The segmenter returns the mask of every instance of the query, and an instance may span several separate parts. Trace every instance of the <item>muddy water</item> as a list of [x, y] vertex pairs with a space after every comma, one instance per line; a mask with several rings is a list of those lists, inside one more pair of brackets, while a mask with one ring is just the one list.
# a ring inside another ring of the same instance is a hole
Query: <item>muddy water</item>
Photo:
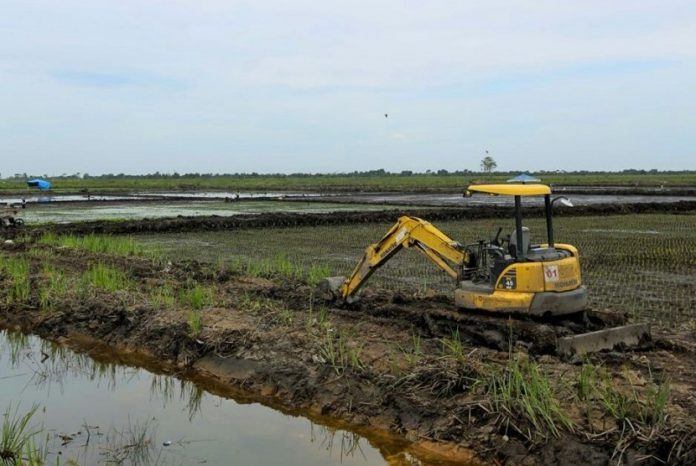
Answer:
[[0, 410], [4, 411], [9, 407], [25, 414], [33, 405], [39, 406], [32, 423], [42, 429], [41, 443], [46, 443], [49, 453], [48, 464], [68, 464], [70, 458], [82, 465], [113, 464], [303, 465], [357, 465], [386, 464], [384, 457], [392, 453], [397, 464], [406, 458], [397, 442], [381, 440], [376, 447], [357, 434], [316, 424], [303, 417], [289, 416], [257, 403], [230, 399], [207, 392], [194, 383], [113, 362], [97, 355], [95, 359], [60, 345], [18, 333], [0, 330]]
[[19, 211], [26, 223], [31, 224], [50, 222], [55, 223], [63, 223], [96, 220], [157, 218], [184, 216], [205, 216], [209, 215], [228, 216], [243, 214], [252, 214], [282, 212], [305, 213], [324, 213], [357, 210], [361, 211], [380, 210], [384, 209], [385, 205], [349, 204], [319, 203], [309, 202], [255, 201], [223, 202], [219, 201], [169, 201], [153, 203], [125, 202], [121, 203], [54, 203], [31, 205], [27, 208]]
[[220, 191], [155, 191], [153, 192], [142, 192], [115, 194], [64, 194], [48, 192], [28, 196], [16, 195], [0, 195], [0, 204], [7, 203], [19, 204], [23, 200], [30, 204], [37, 203], [60, 202], [105, 201], [115, 201], [126, 200], [130, 201], [166, 199], [176, 198], [181, 199], [239, 199], [243, 200], [265, 198], [271, 199], [294, 198], [309, 198], [323, 195], [318, 193], [302, 192], [242, 192]]

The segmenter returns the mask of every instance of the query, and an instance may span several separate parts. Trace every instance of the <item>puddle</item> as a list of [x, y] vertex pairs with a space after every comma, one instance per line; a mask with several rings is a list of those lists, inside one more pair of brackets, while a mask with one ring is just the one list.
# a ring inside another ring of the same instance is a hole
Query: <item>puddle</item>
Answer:
[[393, 440], [377, 447], [358, 434], [317, 424], [303, 417], [287, 415], [255, 402], [237, 401], [210, 393], [192, 382], [112, 362], [98, 361], [87, 355], [36, 337], [0, 330], [0, 410], [5, 411], [10, 405], [24, 415], [35, 404], [38, 408], [31, 422], [42, 430], [40, 444], [45, 442], [49, 453], [47, 464], [69, 464], [70, 458], [82, 465], [106, 464], [179, 465], [205, 464], [210, 465], [272, 465], [361, 465], [386, 464], [385, 456], [396, 455], [389, 464], [404, 464], [398, 459], [403, 445], [397, 446]]

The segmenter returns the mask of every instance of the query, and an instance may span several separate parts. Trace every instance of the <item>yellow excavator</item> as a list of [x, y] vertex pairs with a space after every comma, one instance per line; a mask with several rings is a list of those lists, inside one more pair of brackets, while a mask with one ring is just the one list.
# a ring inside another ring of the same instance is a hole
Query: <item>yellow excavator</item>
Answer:
[[[323, 295], [340, 303], [352, 303], [357, 299], [356, 294], [374, 272], [403, 248], [415, 248], [455, 280], [454, 301], [459, 308], [497, 313], [512, 313], [539, 316], [548, 316], [578, 313], [588, 309], [587, 291], [582, 282], [578, 250], [572, 245], [555, 242], [553, 226], [551, 188], [543, 184], [508, 183], [469, 185], [465, 195], [478, 194], [513, 196], [515, 208], [515, 229], [508, 237], [501, 237], [502, 227], [494, 238], [464, 245], [450, 238], [430, 223], [420, 218], [404, 216], [388, 231], [380, 241], [367, 247], [364, 255], [349, 277], [328, 277], [320, 286]], [[531, 244], [529, 228], [523, 226], [522, 197], [543, 196], [546, 220], [546, 242], [542, 244]], [[650, 328], [643, 324], [605, 330], [591, 339], [592, 350], [621, 342], [632, 344], [645, 337]], [[605, 341], [595, 348], [597, 340]]]

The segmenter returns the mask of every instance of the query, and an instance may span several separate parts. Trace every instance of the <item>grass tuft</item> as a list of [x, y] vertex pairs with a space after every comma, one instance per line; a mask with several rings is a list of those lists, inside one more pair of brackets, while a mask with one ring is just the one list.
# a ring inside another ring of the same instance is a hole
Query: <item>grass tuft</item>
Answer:
[[576, 383], [578, 398], [587, 404], [588, 420], [591, 407], [596, 404], [606, 413], [622, 424], [634, 426], [639, 425], [650, 427], [661, 425], [665, 420], [670, 391], [670, 380], [666, 379], [660, 381], [650, 380], [641, 394], [633, 384], [619, 384], [614, 380], [606, 369], [585, 362], [581, 369]]
[[0, 461], [5, 465], [20, 465], [24, 464], [22, 458], [27, 452], [35, 458], [37, 449], [34, 447], [33, 438], [41, 431], [31, 429], [29, 425], [32, 418], [38, 410], [38, 405], [33, 405], [31, 409], [23, 415], [19, 415], [17, 407], [13, 410], [11, 406], [8, 406], [3, 415], [2, 429], [0, 439]]
[[361, 359], [362, 350], [362, 346], [350, 341], [350, 339], [346, 332], [340, 331], [335, 331], [334, 329], [328, 328], [319, 348], [320, 355], [323, 360], [334, 369], [336, 373], [340, 375], [349, 368], [356, 370], [364, 370], [364, 365]]
[[213, 293], [211, 289], [198, 285], [182, 290], [180, 294], [180, 303], [184, 306], [188, 307], [194, 310], [199, 310], [205, 307], [213, 305]]
[[554, 436], [558, 436], [562, 429], [573, 431], [574, 425], [567, 413], [562, 410], [554, 387], [551, 383], [547, 374], [538, 364], [516, 357], [511, 356], [506, 367], [501, 370], [493, 372], [483, 383], [487, 395], [494, 409], [505, 416], [514, 425], [514, 420], [521, 418], [530, 423], [534, 430], [525, 432], [517, 425], [518, 430], [530, 440], [536, 436], [544, 437], [549, 433]]
[[443, 355], [448, 356], [454, 357], [456, 359], [461, 360], [465, 359], [464, 347], [461, 341], [458, 327], [456, 329], [452, 331], [450, 337], [445, 337], [441, 339]]
[[27, 260], [23, 258], [8, 257], [10, 258], [3, 258], [0, 268], [8, 275], [11, 281], [11, 285], [7, 292], [7, 301], [10, 303], [24, 303], [28, 301], [30, 292], [29, 269], [29, 264]]
[[82, 236], [74, 235], [56, 235], [51, 232], [47, 232], [37, 241], [41, 244], [87, 251], [92, 253], [113, 255], [118, 256], [143, 256], [155, 254], [151, 252], [149, 254], [146, 249], [137, 243], [130, 237], [119, 237], [115, 236], [91, 234]]
[[70, 289], [68, 285], [68, 281], [65, 275], [61, 270], [57, 270], [49, 264], [44, 264], [42, 271], [43, 278], [39, 290], [39, 304], [42, 311], [47, 311], [51, 309], [63, 298], [69, 293]]
[[193, 336], [198, 336], [202, 329], [202, 319], [200, 311], [201, 310], [196, 309], [189, 311], [188, 320], [189, 330]]
[[90, 286], [112, 292], [129, 288], [130, 282], [125, 273], [120, 270], [111, 267], [100, 262], [89, 267], [83, 274], [82, 278], [84, 283]]

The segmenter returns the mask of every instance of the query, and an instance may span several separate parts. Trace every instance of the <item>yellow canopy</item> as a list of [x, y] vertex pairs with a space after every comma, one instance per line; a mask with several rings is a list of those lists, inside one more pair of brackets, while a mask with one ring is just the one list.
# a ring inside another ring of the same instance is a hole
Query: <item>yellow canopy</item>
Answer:
[[533, 196], [546, 195], [551, 193], [551, 190], [549, 186], [542, 184], [505, 183], [507, 184], [490, 184], [470, 185], [467, 189], [467, 191], [485, 193], [493, 195], [528, 196]]

